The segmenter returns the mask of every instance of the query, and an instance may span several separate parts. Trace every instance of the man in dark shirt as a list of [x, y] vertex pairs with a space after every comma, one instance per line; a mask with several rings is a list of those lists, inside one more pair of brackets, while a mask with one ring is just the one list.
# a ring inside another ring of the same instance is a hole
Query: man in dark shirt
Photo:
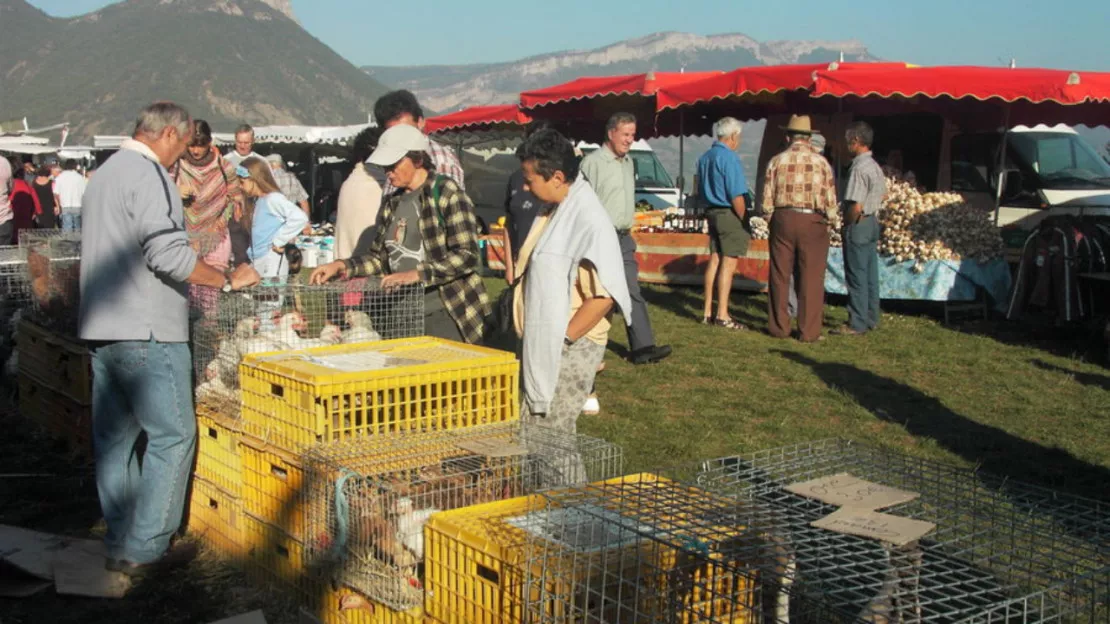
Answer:
[[519, 251], [530, 230], [538, 210], [540, 203], [530, 191], [526, 190], [522, 171], [518, 169], [511, 174], [508, 182], [505, 206], [507, 217], [504, 230], [503, 246], [505, 256], [506, 280], [511, 283], [514, 269]]

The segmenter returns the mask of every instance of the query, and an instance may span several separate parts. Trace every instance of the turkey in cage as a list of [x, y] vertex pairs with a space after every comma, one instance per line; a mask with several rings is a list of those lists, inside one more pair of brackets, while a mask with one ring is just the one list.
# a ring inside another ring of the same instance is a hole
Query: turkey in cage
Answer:
[[386, 339], [423, 335], [423, 291], [417, 284], [383, 291], [378, 280], [361, 280], [335, 284], [311, 285], [294, 283], [264, 284], [236, 293], [220, 293], [214, 305], [194, 323], [194, 361], [198, 383], [197, 401], [214, 404], [219, 407], [238, 405], [238, 367], [244, 356], [257, 353], [279, 352], [334, 345], [373, 342]]
[[26, 260], [26, 273], [30, 288], [32, 318], [44, 327], [68, 333], [75, 333], [79, 308], [81, 239], [79, 233], [64, 233], [59, 230], [20, 231], [20, 249]]

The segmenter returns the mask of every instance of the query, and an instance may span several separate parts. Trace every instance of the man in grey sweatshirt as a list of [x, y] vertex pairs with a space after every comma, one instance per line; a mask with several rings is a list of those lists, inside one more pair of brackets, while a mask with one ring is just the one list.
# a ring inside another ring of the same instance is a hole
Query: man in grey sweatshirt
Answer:
[[[140, 576], [163, 558], [180, 523], [195, 449], [196, 425], [192, 401], [187, 294], [187, 283], [231, 290], [257, 283], [258, 275], [246, 264], [229, 276], [199, 260], [188, 244], [181, 198], [167, 170], [181, 155], [192, 136], [193, 124], [187, 111], [174, 103], [152, 103], [139, 114], [133, 135], [94, 175], [84, 194], [79, 335], [91, 344], [93, 376], [93, 431], [98, 493], [106, 523], [107, 569]], [[140, 470], [135, 447], [141, 432], [147, 433], [147, 445]]]

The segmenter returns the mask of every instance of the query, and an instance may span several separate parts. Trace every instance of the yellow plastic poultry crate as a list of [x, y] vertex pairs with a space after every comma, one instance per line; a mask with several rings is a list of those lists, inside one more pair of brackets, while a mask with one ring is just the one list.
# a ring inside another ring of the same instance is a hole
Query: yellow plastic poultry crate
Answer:
[[196, 410], [197, 422], [197, 445], [196, 474], [237, 498], [242, 497], [243, 470], [239, 442], [241, 438], [241, 430], [238, 420], [225, 417], [206, 407], [198, 405]]
[[239, 364], [244, 431], [282, 449], [299, 450], [315, 444], [367, 436], [423, 431], [454, 429], [519, 419], [519, 364], [512, 353], [430, 337], [420, 337], [249, 355]]
[[[708, 557], [694, 556], [663, 543], [632, 535], [633, 531], [614, 531], [602, 521], [586, 531], [607, 542], [593, 550], [567, 558], [563, 546], [556, 546], [551, 557], [537, 557], [537, 517], [551, 509], [541, 494], [434, 514], [425, 526], [425, 612], [434, 620], [448, 624], [515, 624], [532, 620], [567, 622], [587, 612], [594, 622], [625, 621], [629, 612], [655, 617], [685, 624], [707, 621], [747, 624], [755, 622], [751, 578], [728, 571]], [[632, 483], [671, 483], [659, 476], [643, 474], [602, 481], [601, 485]], [[560, 566], [559, 573], [549, 575], [543, 566]], [[628, 591], [633, 585], [640, 585], [639, 591]]]
[[36, 378], [21, 373], [18, 378], [19, 396], [19, 410], [23, 416], [44, 428], [51, 436], [64, 442], [69, 451], [76, 456], [86, 458], [93, 458], [92, 425], [92, 410], [90, 405], [79, 403], [46, 387]]
[[397, 611], [367, 598], [363, 595], [347, 587], [341, 586], [337, 589], [326, 584], [323, 594], [313, 614], [321, 624], [422, 624], [433, 621], [425, 617], [423, 609], [419, 607], [408, 611]]
[[304, 551], [303, 544], [279, 528], [247, 512], [243, 516], [243, 543], [247, 565], [246, 571], [249, 578], [260, 585], [274, 584], [296, 592], [302, 601], [308, 601], [321, 590], [321, 584], [304, 565]]
[[274, 526], [300, 542], [304, 539], [305, 510], [304, 505], [304, 474], [301, 462], [298, 457], [245, 435], [240, 441], [239, 446], [242, 463], [242, 493], [245, 510], [260, 520]]
[[187, 525], [189, 532], [197, 536], [223, 556], [235, 559], [241, 558], [245, 553], [243, 537], [243, 509], [240, 499], [200, 476], [194, 476], [192, 482]]
[[92, 379], [91, 354], [87, 347], [76, 339], [58, 334], [27, 320], [22, 320], [17, 329], [17, 344], [19, 352], [18, 366], [20, 373], [26, 374], [40, 381], [44, 387], [57, 392], [81, 405], [90, 405], [92, 401]]

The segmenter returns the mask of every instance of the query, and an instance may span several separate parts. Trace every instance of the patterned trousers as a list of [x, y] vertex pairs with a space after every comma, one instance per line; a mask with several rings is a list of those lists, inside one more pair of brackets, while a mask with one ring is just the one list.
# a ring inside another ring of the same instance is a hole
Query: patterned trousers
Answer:
[[[583, 405], [592, 388], [597, 369], [603, 358], [606, 346], [595, 343], [584, 337], [572, 345], [563, 347], [561, 364], [554, 395], [547, 414], [532, 414], [526, 400], [522, 406], [522, 421], [524, 426], [538, 425], [569, 436], [571, 444], [576, 444], [573, 438], [577, 433], [577, 418], [581, 414]], [[588, 477], [580, 455], [576, 451], [567, 453], [562, 449], [532, 449], [545, 461], [543, 487], [550, 487], [584, 483]]]

